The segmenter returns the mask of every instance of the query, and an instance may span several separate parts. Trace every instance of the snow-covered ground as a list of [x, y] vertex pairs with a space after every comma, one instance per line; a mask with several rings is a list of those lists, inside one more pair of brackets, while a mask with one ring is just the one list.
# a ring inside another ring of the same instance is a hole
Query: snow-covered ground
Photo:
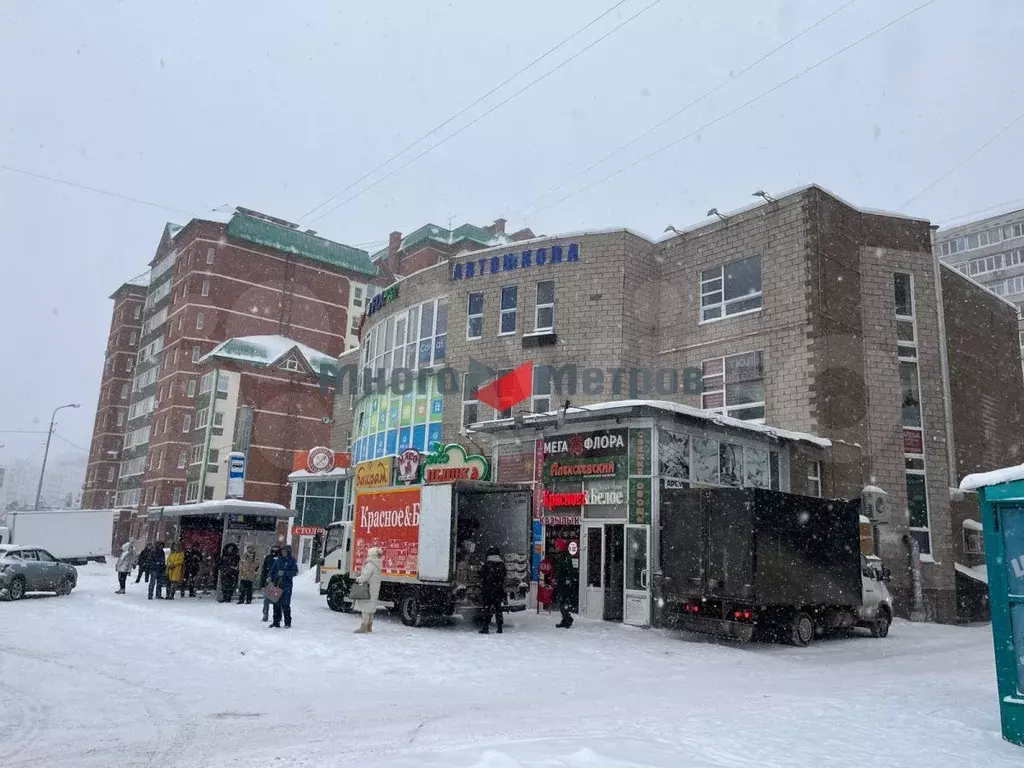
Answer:
[[370, 636], [353, 635], [357, 618], [330, 612], [307, 576], [296, 588], [293, 629], [272, 630], [260, 621], [260, 606], [223, 605], [204, 600], [146, 601], [144, 582], [120, 596], [111, 566], [80, 567], [80, 586], [69, 598], [39, 597], [0, 606], [0, 763], [7, 768], [54, 766], [220, 766], [306, 766], [378, 768], [704, 768], [789, 766], [977, 766], [1020, 768], [1024, 751], [1000, 740], [990, 632], [987, 627], [959, 628], [896, 622], [888, 639], [856, 638], [821, 642], [807, 649], [759, 645], [745, 646], [581, 620], [569, 631], [555, 629], [556, 616], [530, 614], [512, 619], [505, 635], [480, 636], [465, 625], [410, 629], [381, 613]]

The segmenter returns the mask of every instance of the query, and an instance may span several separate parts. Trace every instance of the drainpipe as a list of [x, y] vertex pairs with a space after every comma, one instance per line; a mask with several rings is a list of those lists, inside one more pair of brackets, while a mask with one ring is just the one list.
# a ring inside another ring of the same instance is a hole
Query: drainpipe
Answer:
[[930, 225], [930, 235], [934, 264], [934, 272], [940, 359], [946, 429], [946, 439], [948, 470], [949, 488], [958, 488], [957, 471], [949, 367], [943, 298], [941, 280], [941, 271], [942, 267], [936, 240], [937, 225]]

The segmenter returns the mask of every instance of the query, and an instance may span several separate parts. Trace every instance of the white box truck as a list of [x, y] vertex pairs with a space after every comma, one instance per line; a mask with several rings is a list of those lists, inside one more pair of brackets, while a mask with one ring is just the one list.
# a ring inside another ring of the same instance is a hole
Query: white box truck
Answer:
[[505, 612], [525, 611], [530, 587], [530, 537], [532, 513], [532, 492], [522, 486], [470, 481], [447, 484], [386, 487], [355, 492], [354, 520], [329, 524], [319, 571], [320, 591], [334, 611], [349, 610], [348, 591], [360, 571], [369, 548], [380, 547], [385, 551], [379, 604], [397, 610], [402, 621], [409, 626], [420, 626], [431, 616], [474, 615], [480, 613], [479, 568], [489, 547], [498, 547], [507, 567]]
[[7, 529], [0, 528], [0, 543], [39, 547], [46, 550], [59, 560], [81, 565], [90, 560], [103, 562], [106, 556], [111, 555], [113, 524], [116, 510], [105, 509], [7, 511]]

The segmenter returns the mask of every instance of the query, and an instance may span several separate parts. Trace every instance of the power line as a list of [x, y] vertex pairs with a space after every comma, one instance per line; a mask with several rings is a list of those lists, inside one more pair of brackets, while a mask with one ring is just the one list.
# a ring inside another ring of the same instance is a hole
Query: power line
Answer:
[[0, 433], [7, 434], [46, 434], [46, 430], [20, 430], [16, 429], [14, 430], [0, 430]]
[[533, 211], [533, 215], [553, 207], [567, 200], [591, 189], [611, 179], [692, 137], [784, 87], [862, 43], [886, 30], [935, 2], [935, 0], [927, 0], [925, 2], [811, 65], [800, 72], [764, 91], [714, 119], [623, 167], [547, 205]]
[[422, 157], [445, 143], [514, 99], [527, 90], [556, 72], [583, 54], [632, 21], [658, 4], [662, 0], [653, 1], [571, 56], [498, 103], [443, 139], [428, 147], [405, 163], [380, 178], [308, 222], [312, 224], [337, 210], [412, 164]]
[[577, 180], [584, 177], [593, 170], [644, 138], [675, 119], [756, 67], [803, 36], [828, 21], [858, 0], [849, 0], [816, 22], [805, 28], [770, 51], [746, 66], [734, 75], [728, 77], [706, 92], [666, 118], [615, 149], [579, 173], [557, 186], [552, 188], [518, 211], [514, 216], [521, 216], [527, 213], [533, 206]]
[[55, 430], [53, 435], [68, 445], [81, 451], [89, 454], [89, 450], [78, 445], [70, 441], [65, 438]]
[[518, 70], [509, 77], [442, 122], [341, 190], [328, 198], [300, 217], [299, 221], [308, 217], [390, 163], [486, 99], [545, 58], [630, 0], [620, 0], [616, 4]]
[[1020, 203], [1024, 201], [1024, 197], [1020, 197], [1008, 200], [980, 209], [958, 214], [945, 219], [945, 227], [952, 226], [952, 222], [958, 221], [962, 219], [972, 218], [980, 214], [984, 214], [988, 212]]
[[75, 182], [4, 165], [0, 165], [0, 170], [22, 175], [102, 195], [159, 209], [187, 215], [191, 218], [196, 215], [191, 212], [181, 209], [126, 195], [121, 194]]
[[901, 207], [905, 208], [928, 192], [957, 171], [964, 166], [1002, 136], [1015, 126], [1018, 122], [1024, 119], [1024, 111], [1015, 118], [965, 158], [939, 177], [925, 187], [919, 192], [907, 200]]

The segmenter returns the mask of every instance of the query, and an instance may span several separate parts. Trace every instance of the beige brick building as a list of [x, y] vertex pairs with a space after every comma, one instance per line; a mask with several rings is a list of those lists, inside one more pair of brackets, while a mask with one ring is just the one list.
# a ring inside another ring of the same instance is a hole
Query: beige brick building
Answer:
[[[360, 348], [341, 357], [342, 364], [386, 373], [380, 385], [391, 383], [389, 371], [403, 367], [436, 372], [411, 391], [349, 395], [349, 378], [335, 402], [334, 448], [353, 451], [355, 461], [454, 441], [488, 455], [489, 438], [468, 425], [507, 417], [476, 401], [469, 373], [472, 361], [509, 371], [530, 360], [535, 367], [577, 365], [577, 381], [550, 382], [544, 368], [534, 379], [532, 397], [512, 409], [518, 412], [549, 412], [569, 400], [575, 406], [635, 397], [674, 401], [722, 414], [828, 438], [834, 445], [827, 451], [804, 446], [790, 456], [788, 486], [792, 492], [851, 498], [869, 484], [888, 492], [893, 520], [877, 528], [878, 551], [893, 572], [892, 589], [903, 612], [912, 604], [914, 574], [920, 574], [925, 609], [932, 619], [956, 621], [956, 564], [977, 564], [964, 553], [963, 519], [974, 516], [969, 501], [951, 505], [951, 489], [965, 473], [1022, 462], [1020, 403], [1024, 397], [1015, 307], [933, 258], [929, 222], [858, 210], [818, 187], [812, 186], [686, 230], [658, 243], [624, 229], [539, 238], [449, 256], [446, 260], [400, 279], [388, 297], [368, 308]], [[660, 372], [631, 394], [628, 375], [614, 376], [615, 368]], [[583, 368], [606, 371], [600, 383]], [[911, 555], [914, 545], [921, 552], [915, 568]]]

